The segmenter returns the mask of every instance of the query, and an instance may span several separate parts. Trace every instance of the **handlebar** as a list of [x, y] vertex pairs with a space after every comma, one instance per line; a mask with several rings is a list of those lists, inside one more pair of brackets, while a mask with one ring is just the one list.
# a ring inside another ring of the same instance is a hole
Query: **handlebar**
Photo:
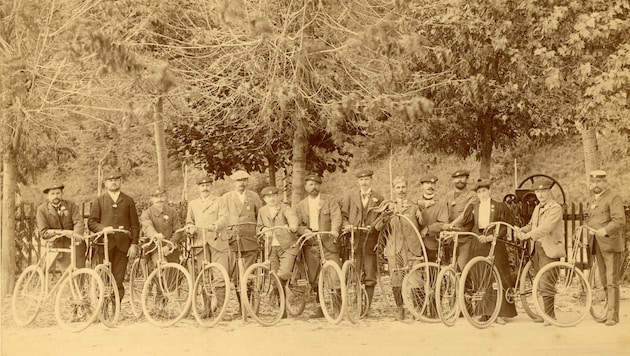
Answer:
[[451, 239], [456, 243], [458, 242], [459, 237], [471, 236], [474, 237], [479, 238], [479, 235], [476, 234], [472, 232], [462, 231], [441, 231], [439, 235], [438, 239], [440, 243], [444, 243]]
[[259, 241], [264, 240], [266, 244], [268, 237], [266, 233], [269, 232], [273, 232], [271, 231], [282, 229], [290, 232], [288, 225], [282, 225], [278, 226], [266, 227], [259, 231], [257, 235], [257, 240]]
[[75, 239], [75, 243], [77, 242], [81, 242], [85, 240], [82, 236], [76, 235], [75, 235], [73, 230], [63, 230], [51, 229], [46, 232], [54, 234], [53, 236], [46, 238], [41, 238], [48, 243], [52, 243], [56, 241], [58, 239], [64, 237], [72, 239], [74, 238]]
[[333, 235], [333, 231], [316, 231], [318, 232], [314, 232], [306, 233], [300, 236], [296, 242], [291, 247], [295, 247], [299, 245], [301, 250], [306, 241], [307, 241], [315, 236], [320, 236], [323, 234]]
[[141, 245], [141, 248], [144, 250], [148, 249], [151, 245], [156, 245], [151, 249], [146, 251], [146, 253], [150, 253], [154, 251], [158, 246], [157, 242], [164, 242], [168, 244], [172, 247], [173, 251], [176, 247], [176, 246], [172, 241], [165, 239], [162, 237], [157, 237], [160, 235], [155, 235], [152, 237], [148, 237], [149, 241], [148, 242]]
[[233, 224], [226, 226], [226, 230], [233, 230], [238, 227], [246, 225], [257, 225], [257, 223], [255, 222], [240, 222], [242, 223]]
[[94, 241], [98, 240], [101, 236], [106, 236], [110, 234], [119, 233], [124, 233], [131, 236], [131, 232], [127, 230], [121, 228], [117, 228], [106, 232], [105, 230], [104, 230], [87, 235], [87, 239], [91, 239]]

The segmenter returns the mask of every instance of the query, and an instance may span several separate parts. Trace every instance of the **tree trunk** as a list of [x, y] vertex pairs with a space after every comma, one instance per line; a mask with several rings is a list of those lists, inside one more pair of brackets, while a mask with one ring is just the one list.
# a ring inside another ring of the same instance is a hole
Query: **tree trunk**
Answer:
[[162, 119], [163, 103], [162, 97], [159, 97], [155, 107], [155, 117], [154, 130], [155, 144], [157, 156], [158, 172], [158, 185], [162, 187], [166, 187], [168, 183], [168, 178], [167, 174], [168, 170], [167, 151], [164, 130], [164, 124]]
[[8, 148], [4, 151], [3, 158], [3, 182], [2, 225], [1, 233], [2, 237], [2, 246], [1, 250], [2, 262], [2, 280], [0, 294], [4, 297], [12, 293], [15, 280], [15, 221], [16, 201], [15, 201], [17, 186], [17, 161], [15, 155], [15, 150]]
[[306, 161], [307, 139], [303, 121], [299, 120], [300, 121], [296, 126], [293, 139], [292, 156], [292, 187], [291, 204], [294, 208], [303, 198], [304, 194], [304, 182]]
[[596, 130], [594, 127], [583, 126], [579, 128], [581, 133], [582, 139], [584, 157], [585, 169], [585, 174], [588, 176], [589, 171], [600, 169], [600, 165], [601, 159], [597, 141]]
[[268, 165], [269, 183], [270, 186], [276, 186], [276, 174], [277, 172], [275, 159], [271, 153], [270, 152], [267, 156]]
[[493, 136], [492, 117], [485, 115], [478, 119], [479, 124], [478, 128], [479, 136], [481, 141], [480, 143], [479, 156], [480, 162], [479, 179], [491, 179], [492, 152], [493, 148]]

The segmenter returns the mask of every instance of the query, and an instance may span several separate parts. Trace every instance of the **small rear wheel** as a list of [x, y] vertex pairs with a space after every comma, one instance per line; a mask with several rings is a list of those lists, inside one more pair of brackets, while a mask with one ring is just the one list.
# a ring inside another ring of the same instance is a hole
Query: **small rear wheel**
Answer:
[[497, 268], [489, 258], [485, 257], [476, 257], [469, 261], [465, 266], [460, 279], [458, 293], [463, 315], [473, 326], [480, 329], [488, 327], [493, 324], [499, 314], [501, 301], [503, 297], [503, 290], [499, 274]]
[[458, 278], [456, 271], [453, 267], [447, 266], [441, 269], [437, 277], [436, 288], [436, 298], [437, 312], [442, 322], [448, 326], [452, 326], [458, 321], [460, 310], [459, 299], [457, 298]]
[[363, 303], [363, 296], [364, 290], [361, 285], [359, 275], [356, 269], [356, 264], [352, 261], [345, 261], [342, 268], [342, 274], [344, 278], [347, 296], [346, 301], [346, 314], [350, 322], [354, 323], [358, 322], [362, 315], [363, 309], [362, 307]]
[[186, 269], [180, 265], [175, 263], [167, 263], [158, 266], [149, 276], [143, 290], [142, 297], [142, 308], [145, 316], [153, 325], [164, 327], [173, 325], [187, 314], [190, 307], [192, 296], [192, 283], [191, 278]]
[[209, 263], [199, 272], [193, 288], [192, 307], [192, 311], [195, 318], [199, 324], [205, 327], [212, 327], [221, 321], [226, 312], [229, 299], [230, 283], [228, 274], [224, 267], [217, 263]]
[[275, 272], [271, 271], [268, 265], [264, 263], [256, 263], [249, 267], [244, 273], [240, 288], [241, 288], [241, 296], [248, 295], [248, 297], [243, 304], [250, 316], [260, 324], [264, 326], [269, 326], [274, 325], [281, 319], [284, 312], [285, 304], [285, 297], [282, 284]]
[[61, 282], [60, 286], [55, 299], [55, 317], [58, 323], [63, 329], [74, 332], [78, 332], [83, 330], [93, 323], [98, 316], [104, 299], [104, 285], [99, 275], [93, 270], [86, 268], [82, 268], [73, 272]]
[[104, 286], [104, 297], [99, 316], [99, 320], [108, 327], [113, 327], [118, 323], [120, 315], [120, 304], [119, 293], [116, 282], [112, 273], [108, 267], [102, 264], [96, 267], [95, 271], [99, 276], [103, 282]]
[[341, 269], [334, 261], [327, 260], [321, 268], [319, 276], [318, 289], [320, 304], [324, 316], [331, 324], [338, 324], [343, 318], [344, 314], [346, 294], [345, 283]]
[[15, 285], [12, 297], [12, 311], [14, 320], [18, 326], [23, 326], [30, 324], [36, 317], [40, 309], [44, 299], [44, 273], [37, 265], [33, 265], [26, 268], [20, 275]]

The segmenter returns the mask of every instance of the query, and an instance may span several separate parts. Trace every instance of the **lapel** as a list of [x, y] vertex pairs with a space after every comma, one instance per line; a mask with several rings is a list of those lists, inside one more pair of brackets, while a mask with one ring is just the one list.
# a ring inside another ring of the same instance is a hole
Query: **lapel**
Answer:
[[360, 213], [363, 207], [361, 198], [361, 194], [360, 189], [356, 191], [351, 195], [351, 201], [359, 210]]
[[[47, 206], [49, 214], [50, 214], [59, 222], [59, 226], [62, 226], [62, 219], [59, 215], [57, 211], [53, 206], [52, 203], [48, 202]], [[63, 206], [63, 201], [62, 201], [60, 206]]]
[[326, 199], [323, 194], [320, 194], [320, 197], [318, 209], [318, 225], [320, 225], [320, 229], [321, 231], [322, 214], [321, 216], [322, 211], [322, 207], [327, 203], [326, 200]]
[[489, 222], [494, 222], [495, 220], [495, 216], [496, 210], [495, 201], [491, 199], [490, 203], [490, 211]]
[[307, 227], [310, 226], [309, 206], [308, 205], [308, 197], [300, 202], [298, 207], [301, 211], [301, 216], [302, 216]]
[[[239, 194], [234, 190], [230, 193], [232, 193], [232, 199], [235, 205], [236, 209], [236, 210], [239, 214], [239, 216], [242, 212], [243, 208], [245, 204], [241, 203], [239, 196]], [[247, 193], [245, 190], [245, 201], [247, 201]]]
[[476, 227], [479, 228], [480, 206], [480, 204], [474, 204], [473, 207], [474, 210], [473, 213], [476, 218], [475, 219]]

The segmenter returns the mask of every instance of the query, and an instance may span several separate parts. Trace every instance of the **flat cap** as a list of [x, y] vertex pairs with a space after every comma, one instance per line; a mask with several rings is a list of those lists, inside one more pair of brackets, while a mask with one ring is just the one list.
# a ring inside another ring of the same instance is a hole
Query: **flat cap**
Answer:
[[57, 183], [52, 184], [44, 189], [43, 192], [45, 194], [47, 194], [50, 190], [59, 189], [63, 190], [64, 189], [64, 185], [61, 183], [55, 182]]
[[214, 179], [210, 176], [206, 176], [197, 181], [197, 183], [198, 185], [210, 183], [213, 183]]
[[466, 170], [462, 169], [458, 170], [457, 170], [450, 176], [453, 178], [461, 176], [465, 176], [468, 177], [470, 176], [470, 172]]
[[163, 187], [158, 187], [151, 191], [151, 196], [158, 196], [166, 193], [166, 189]]
[[545, 179], [539, 181], [534, 184], [534, 190], [549, 190], [553, 186], [553, 182], [549, 180]]
[[594, 170], [588, 173], [591, 178], [606, 178], [607, 174], [606, 171], [602, 170]]
[[372, 177], [374, 173], [372, 170], [364, 169], [366, 170], [361, 170], [356, 173], [356, 176], [357, 178]]
[[108, 174], [104, 176], [104, 180], [110, 180], [115, 179], [122, 178], [122, 174], [118, 171], [111, 171], [113, 172], [109, 172]]
[[492, 181], [487, 179], [481, 179], [477, 181], [473, 188], [474, 191], [477, 191], [478, 189], [485, 188], [490, 189], [491, 185], [492, 185]]
[[306, 175], [304, 179], [306, 181], [312, 181], [316, 182], [320, 184], [322, 183], [322, 178], [315, 174], [308, 174], [310, 175]]
[[231, 179], [235, 181], [246, 179], [248, 179], [250, 176], [246, 171], [242, 170], [238, 170], [231, 175]]
[[430, 174], [426, 174], [420, 178], [420, 183], [428, 182], [432, 183], [436, 183], [438, 181], [438, 177], [434, 175]]
[[405, 177], [401, 176], [396, 176], [392, 181], [392, 185], [395, 186], [398, 184], [403, 183], [407, 183], [407, 179]]
[[273, 186], [270, 186], [263, 188], [261, 192], [261, 196], [264, 196], [262, 197], [269, 195], [277, 194], [279, 193], [279, 189], [277, 187]]

